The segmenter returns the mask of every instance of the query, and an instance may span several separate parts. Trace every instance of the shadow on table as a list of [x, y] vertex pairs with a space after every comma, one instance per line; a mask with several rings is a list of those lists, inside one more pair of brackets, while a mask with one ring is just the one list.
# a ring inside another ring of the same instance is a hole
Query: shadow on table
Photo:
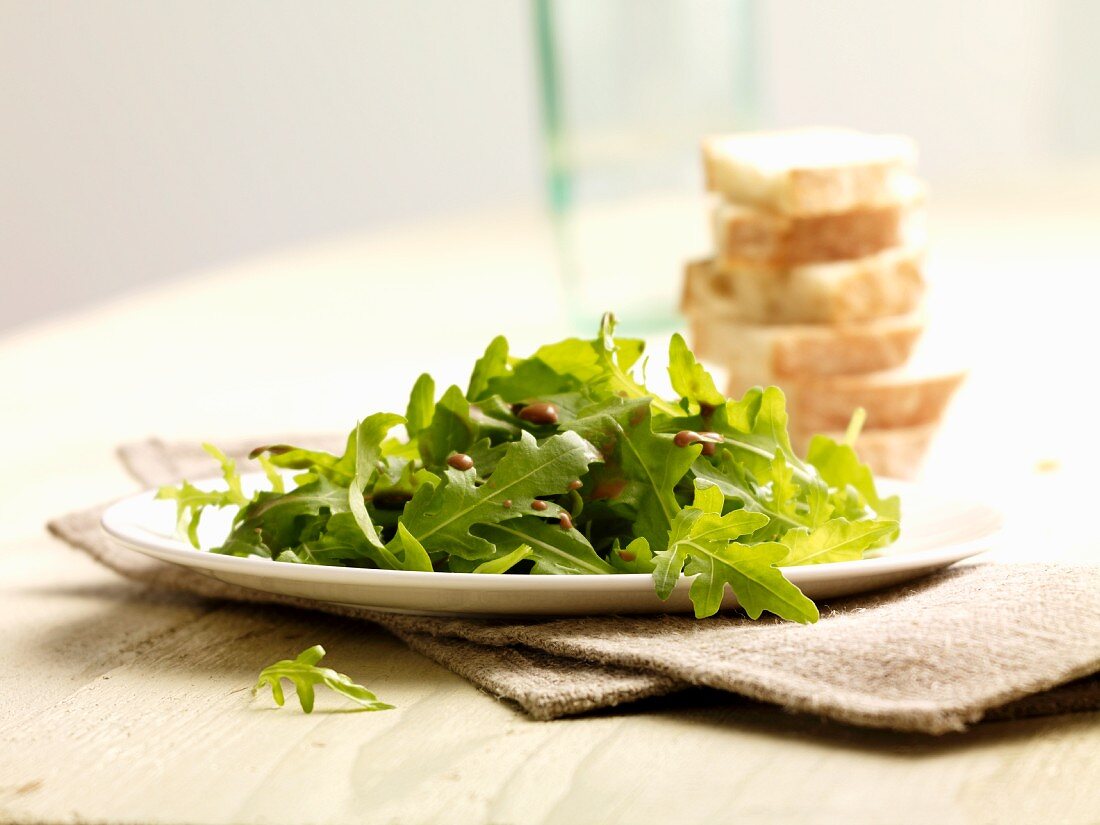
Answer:
[[[466, 681], [415, 653], [382, 627], [360, 620], [292, 607], [210, 601], [186, 594], [154, 591], [123, 581], [84, 586], [42, 586], [26, 592], [41, 597], [96, 599], [103, 603], [103, 613], [58, 625], [42, 654], [67, 659], [74, 643], [86, 644], [90, 630], [131, 626], [152, 628], [148, 633], [133, 633], [106, 655], [104, 667], [125, 666], [178, 672], [182, 659], [197, 674], [220, 675], [238, 682], [232, 693], [250, 688], [259, 667], [321, 641], [340, 654], [337, 668], [394, 686], [424, 683], [425, 678], [467, 685]], [[549, 722], [529, 722], [536, 725], [569, 725], [596, 719], [637, 717], [705, 726], [719, 732], [765, 735], [799, 741], [821, 741], [853, 750], [917, 757], [1100, 725], [1100, 713], [1094, 712], [979, 723], [967, 731], [936, 736], [861, 728], [799, 714], [709, 688], [690, 688], [667, 696], [645, 699], [615, 708]]]
[[829, 744], [854, 750], [905, 756], [928, 756], [1001, 742], [1025, 739], [1058, 731], [1093, 728], [1100, 730], [1100, 712], [1087, 712], [981, 722], [962, 732], [933, 735], [857, 727], [806, 714], [788, 712], [781, 708], [717, 690], [702, 687], [688, 689], [666, 696], [649, 698], [616, 708], [588, 713], [573, 719], [649, 715], [724, 731], [771, 736], [803, 741], [827, 740]]

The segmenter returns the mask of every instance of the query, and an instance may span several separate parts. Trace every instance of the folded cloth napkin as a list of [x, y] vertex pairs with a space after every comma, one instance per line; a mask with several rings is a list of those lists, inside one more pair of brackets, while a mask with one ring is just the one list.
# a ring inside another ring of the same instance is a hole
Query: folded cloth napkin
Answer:
[[[821, 621], [809, 626], [726, 615], [701, 621], [681, 616], [576, 618], [546, 621], [491, 621], [394, 615], [247, 590], [113, 546], [98, 528], [102, 507], [61, 517], [48, 525], [53, 533], [124, 576], [158, 589], [190, 592], [203, 597], [291, 605], [362, 618], [385, 627], [412, 647], [496, 696], [512, 700], [536, 719], [550, 719], [702, 685], [855, 725], [937, 734], [960, 729], [980, 720], [1100, 709], [1100, 567], [1039, 564], [981, 564], [960, 566], [901, 588], [822, 605]], [[149, 486], [212, 475], [214, 467], [198, 447], [151, 440], [121, 447], [120, 456], [132, 475]], [[312, 438], [296, 440], [321, 448], [342, 448], [343, 439]], [[228, 453], [242, 459], [248, 450], [240, 444]]]

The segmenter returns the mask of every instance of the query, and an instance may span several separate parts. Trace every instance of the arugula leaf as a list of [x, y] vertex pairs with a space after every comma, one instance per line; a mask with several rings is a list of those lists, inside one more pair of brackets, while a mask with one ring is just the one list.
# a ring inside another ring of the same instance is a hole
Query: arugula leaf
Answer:
[[738, 401], [729, 400], [716, 410], [713, 419], [714, 429], [723, 436], [724, 446], [737, 452], [741, 461], [754, 470], [770, 465], [776, 454], [781, 454], [804, 481], [813, 482], [814, 478], [794, 452], [788, 434], [788, 419], [784, 395], [778, 387], [752, 388]]
[[626, 573], [652, 574], [655, 567], [653, 556], [647, 540], [643, 538], [636, 538], [625, 547], [614, 546], [609, 556], [609, 562], [616, 571]]
[[435, 386], [434, 381], [429, 373], [424, 373], [419, 376], [410, 393], [406, 414], [406, 426], [408, 435], [410, 439], [416, 438], [420, 432], [430, 426], [432, 422], [435, 404], [434, 400]]
[[[854, 449], [846, 444], [839, 444], [827, 436], [817, 435], [811, 440], [807, 454], [807, 461], [815, 467], [825, 481], [838, 491], [837, 498], [843, 508], [870, 506], [877, 515], [896, 522], [900, 515], [900, 502], [896, 496], [884, 499], [879, 496], [870, 469], [860, 461]], [[850, 491], [855, 491], [856, 495], [852, 496]]]
[[457, 386], [451, 385], [436, 405], [430, 426], [418, 436], [420, 453], [426, 467], [437, 468], [444, 466], [446, 459], [453, 453], [464, 453], [477, 438], [477, 426], [471, 419], [470, 404]]
[[493, 524], [526, 515], [558, 516], [561, 511], [557, 505], [547, 504], [544, 510], [531, 509], [536, 498], [565, 492], [569, 483], [585, 473], [589, 464], [597, 457], [591, 446], [575, 433], [565, 432], [548, 438], [540, 445], [530, 433], [523, 432], [519, 441], [511, 443], [489, 480], [478, 486], [475, 469], [460, 471], [448, 467], [440, 486], [433, 488], [423, 486], [406, 506], [400, 522], [430, 551], [438, 550], [469, 559], [486, 558], [493, 554], [493, 545], [485, 539], [471, 533], [470, 528], [478, 524]]
[[397, 537], [394, 543], [400, 545], [403, 551], [400, 569], [428, 572], [432, 572], [433, 568], [431, 559], [421, 543], [399, 522], [397, 528]]
[[517, 519], [476, 528], [478, 534], [494, 542], [497, 547], [503, 550], [518, 547], [528, 547], [529, 557], [536, 563], [532, 572], [540, 574], [606, 574], [614, 572], [613, 568], [595, 552], [590, 543], [576, 529], [566, 529], [538, 518], [527, 516]]
[[[784, 456], [780, 451], [772, 460], [770, 470], [770, 496], [772, 505], [777, 513], [781, 513], [793, 518], [797, 518], [798, 508], [799, 490], [793, 479], [793, 470], [786, 461]], [[819, 488], [819, 484], [814, 487]]]
[[297, 476], [296, 481], [300, 484], [305, 484], [319, 477], [323, 477], [335, 483], [345, 485], [349, 484], [354, 472], [354, 454], [353, 443], [355, 434], [353, 430], [348, 437], [345, 452], [342, 456], [336, 456], [323, 451], [311, 450], [284, 444], [268, 445], [255, 448], [249, 453], [249, 458], [256, 459], [265, 455], [269, 462], [276, 467], [291, 469], [299, 469], [307, 471]]
[[349, 512], [348, 491], [323, 476], [286, 494], [261, 493], [239, 513], [238, 522], [225, 545], [211, 552], [236, 555], [230, 550], [242, 541], [247, 544], [253, 541], [251, 534], [259, 535], [264, 545], [275, 554], [299, 544], [303, 518], [323, 514]]
[[675, 492], [676, 486], [692, 466], [701, 449], [698, 445], [678, 447], [672, 434], [654, 433], [652, 426], [652, 411], [648, 398], [629, 401], [614, 399], [593, 409], [568, 426], [598, 447], [602, 455], [605, 469], [601, 474], [602, 484], [611, 485], [618, 479], [623, 483], [635, 482], [632, 492], [636, 502], [635, 536], [646, 538], [651, 546], [662, 546], [666, 540], [672, 520], [680, 508]]
[[[381, 445], [390, 429], [406, 421], [401, 416], [385, 413], [379, 413], [369, 417], [358, 424], [355, 433], [355, 474], [353, 482], [348, 489], [348, 507], [369, 548], [367, 555], [381, 567], [398, 568], [398, 562], [384, 545], [368, 513], [364, 493], [377, 473], [381, 455]], [[412, 558], [416, 564], [421, 563], [414, 550]], [[432, 569], [429, 563], [426, 569]]]
[[160, 500], [175, 500], [177, 508], [177, 530], [185, 535], [196, 550], [200, 547], [197, 531], [204, 508], [212, 506], [218, 508], [233, 506], [242, 507], [248, 504], [250, 499], [244, 495], [241, 486], [241, 481], [234, 462], [215, 446], [204, 443], [201, 447], [219, 463], [227, 490], [202, 490], [187, 482], [183, 483], [177, 487], [169, 486], [161, 487], [157, 492], [155, 497]]
[[734, 456], [728, 453], [720, 453], [715, 461], [698, 460], [692, 465], [691, 471], [696, 480], [705, 482], [714, 486], [721, 491], [724, 497], [730, 499], [738, 506], [751, 511], [767, 515], [775, 523], [786, 528], [801, 526], [801, 522], [791, 518], [775, 509], [768, 491], [760, 487], [756, 480]]
[[265, 684], [270, 686], [275, 703], [282, 708], [285, 700], [282, 685], [283, 678], [290, 681], [294, 686], [303, 711], [308, 714], [313, 711], [315, 696], [314, 689], [316, 685], [323, 685], [337, 693], [356, 702], [363, 711], [377, 711], [393, 709], [393, 705], [382, 702], [371, 692], [361, 685], [356, 684], [346, 675], [327, 668], [317, 667], [317, 663], [325, 656], [325, 649], [320, 645], [315, 645], [303, 651], [294, 660], [281, 660], [264, 668], [259, 675], [258, 681], [251, 691], [254, 697]]
[[476, 361], [470, 379], [466, 395], [467, 401], [474, 402], [482, 399], [486, 394], [491, 380], [508, 374], [508, 356], [509, 348], [507, 339], [502, 336], [497, 336], [489, 344], [483, 356]]
[[548, 367], [557, 375], [573, 377], [580, 384], [589, 382], [600, 376], [603, 370], [599, 363], [599, 357], [592, 341], [587, 341], [576, 338], [571, 338], [555, 343], [541, 346], [532, 357]]
[[642, 346], [629, 347], [622, 341], [617, 342], [614, 337], [616, 322], [615, 316], [611, 313], [605, 313], [601, 321], [600, 333], [594, 345], [597, 353], [597, 363], [602, 367], [602, 374], [591, 380], [598, 386], [602, 388], [607, 395], [625, 398], [646, 399], [657, 409], [669, 415], [676, 415], [679, 411], [675, 406], [665, 400], [651, 395], [645, 387], [634, 379], [630, 371], [643, 351]]
[[885, 520], [851, 522], [843, 518], [835, 518], [812, 531], [802, 528], [787, 531], [782, 542], [789, 550], [781, 562], [785, 565], [801, 565], [862, 559], [865, 552], [882, 539], [896, 532], [898, 527], [896, 522]]
[[231, 492], [223, 490], [203, 490], [186, 481], [177, 486], [167, 486], [159, 488], [155, 497], [160, 500], [175, 500], [177, 509], [177, 529], [179, 533], [186, 535], [193, 547], [198, 549], [200, 545], [197, 532], [204, 509], [210, 506], [219, 508], [237, 505]]
[[493, 446], [488, 438], [482, 438], [467, 448], [466, 452], [474, 463], [474, 469], [479, 478], [483, 479], [492, 475], [500, 461], [507, 452], [507, 442]]
[[273, 490], [274, 493], [285, 493], [285, 482], [277, 467], [272, 463], [266, 455], [262, 454], [256, 458]]
[[502, 400], [510, 404], [577, 390], [583, 386], [583, 382], [568, 374], [560, 374], [539, 358], [534, 357], [518, 362], [509, 373], [494, 376], [488, 380], [488, 390], [491, 395], [499, 396]]
[[727, 399], [717, 388], [712, 378], [695, 358], [681, 335], [676, 332], [670, 340], [668, 370], [673, 389], [681, 396], [689, 402], [689, 408], [694, 411], [699, 411], [702, 404], [714, 408], [724, 404]]
[[[382, 548], [368, 540], [351, 511], [328, 515], [321, 513], [297, 517], [293, 523], [298, 535], [273, 553], [277, 561], [335, 566], [379, 567], [385, 569], [400, 569], [402, 565], [387, 548]], [[238, 555], [248, 550], [254, 535], [259, 542], [261, 554], [265, 548], [270, 554], [272, 549], [263, 543], [262, 533], [241, 530], [236, 532], [224, 546], [215, 551], [220, 553]]]
[[510, 404], [506, 403], [500, 396], [491, 396], [471, 405], [469, 410], [471, 419], [477, 428], [478, 440], [485, 438], [495, 447], [517, 439], [521, 428]]
[[[393, 508], [400, 508], [411, 498], [422, 484], [438, 484], [440, 480], [439, 476], [422, 467], [419, 462], [406, 457], [388, 455], [377, 464], [377, 472], [364, 490], [364, 499], [368, 501], [375, 517], [383, 515], [382, 511], [394, 512]], [[381, 451], [386, 452], [387, 440], [382, 443]], [[392, 520], [396, 524], [396, 514]]]
[[658, 595], [663, 599], [668, 599], [689, 558], [697, 554], [711, 554], [718, 549], [726, 547], [733, 540], [753, 532], [768, 523], [765, 515], [738, 509], [722, 516], [716, 511], [703, 508], [712, 505], [712, 496], [699, 497], [698, 491], [695, 504], [680, 511], [673, 521], [666, 550], [655, 553], [655, 567], [654, 576]]
[[514, 566], [528, 557], [531, 553], [531, 548], [527, 545], [521, 544], [512, 551], [502, 556], [482, 563], [473, 568], [472, 573], [477, 574], [498, 574], [507, 572]]
[[817, 607], [781, 574], [776, 565], [788, 554], [787, 548], [773, 541], [749, 545], [735, 541], [767, 524], [767, 516], [742, 510], [720, 515], [721, 494], [716, 495], [705, 487], [698, 487], [694, 504], [679, 513], [673, 523], [668, 549], [657, 553], [654, 577], [658, 595], [667, 600], [681, 572], [695, 577], [689, 590], [697, 619], [713, 615], [720, 609], [726, 585], [730, 586], [742, 607], [751, 618], [757, 618], [766, 610], [782, 618], [802, 622], [815, 622], [818, 617]]
[[766, 542], [753, 545], [731, 542], [723, 546], [705, 545], [706, 551], [691, 552], [685, 573], [696, 576], [689, 590], [697, 619], [713, 615], [720, 609], [725, 585], [729, 584], [749, 618], [756, 619], [766, 610], [781, 618], [802, 623], [814, 623], [820, 618], [816, 604], [785, 578], [777, 566], [786, 555], [787, 548], [780, 543]]

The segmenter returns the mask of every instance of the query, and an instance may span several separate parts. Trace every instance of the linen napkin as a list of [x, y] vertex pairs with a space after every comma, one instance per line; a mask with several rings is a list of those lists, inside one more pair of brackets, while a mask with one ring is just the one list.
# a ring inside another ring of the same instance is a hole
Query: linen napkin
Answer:
[[[188, 592], [209, 598], [290, 605], [361, 618], [383, 626], [418, 651], [498, 697], [512, 700], [536, 719], [546, 720], [702, 686], [855, 725], [936, 734], [962, 729], [976, 721], [1100, 709], [1100, 567], [1041, 564], [981, 564], [960, 566], [900, 588], [821, 605], [822, 620], [810, 626], [727, 615], [701, 621], [682, 616], [577, 618], [535, 621], [467, 620], [394, 615], [253, 591], [115, 547], [99, 529], [100, 507], [58, 518], [47, 526], [56, 535], [122, 575], [153, 588]], [[138, 481], [151, 486], [213, 475], [215, 468], [198, 446], [149, 440], [120, 447], [120, 458]], [[331, 450], [342, 449], [343, 438], [279, 438]], [[242, 461], [254, 441], [226, 451]]]

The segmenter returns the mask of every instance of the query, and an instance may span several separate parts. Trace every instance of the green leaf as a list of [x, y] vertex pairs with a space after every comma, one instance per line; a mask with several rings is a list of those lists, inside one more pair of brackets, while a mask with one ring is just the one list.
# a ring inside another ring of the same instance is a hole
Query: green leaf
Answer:
[[733, 511], [724, 516], [706, 512], [693, 506], [684, 509], [677, 514], [670, 531], [667, 549], [655, 553], [655, 569], [654, 576], [658, 594], [663, 599], [668, 599], [688, 559], [693, 555], [706, 554], [725, 546], [735, 539], [753, 532], [767, 524], [767, 516], [743, 510]]
[[369, 487], [378, 470], [382, 455], [381, 444], [393, 427], [405, 422], [403, 418], [394, 414], [380, 413], [368, 417], [357, 426], [355, 433], [355, 477], [347, 492], [349, 509], [364, 538], [373, 551], [370, 555], [381, 567], [398, 568], [397, 561], [383, 543], [369, 515], [364, 498], [364, 493]]
[[430, 426], [418, 438], [421, 457], [426, 467], [435, 469], [443, 467], [448, 456], [455, 452], [464, 453], [477, 438], [477, 426], [471, 419], [470, 404], [457, 386], [451, 385], [435, 406]]
[[228, 537], [223, 545], [210, 551], [223, 555], [242, 557], [255, 556], [269, 559], [273, 557], [272, 551], [264, 543], [261, 536], [255, 532], [239, 534], [234, 534]]
[[795, 455], [787, 432], [788, 420], [783, 393], [776, 387], [750, 389], [741, 400], [729, 401], [715, 409], [710, 426], [723, 437], [714, 458], [698, 460], [693, 468], [694, 475], [721, 485], [728, 496], [739, 499], [745, 507], [768, 514], [774, 521], [769, 532], [774, 538], [790, 527], [819, 525], [828, 519], [833, 510], [827, 481], [812, 467]]
[[255, 459], [265, 454], [273, 466], [282, 468], [306, 470], [295, 479], [301, 484], [307, 483], [321, 476], [340, 485], [348, 486], [354, 474], [354, 444], [355, 430], [348, 435], [344, 455], [336, 456], [326, 452], [307, 449], [284, 444], [267, 445], [255, 448], [250, 452], [249, 457]]
[[544, 345], [538, 349], [532, 357], [548, 367], [557, 375], [573, 377], [580, 384], [588, 383], [602, 374], [603, 370], [599, 363], [599, 358], [593, 342], [575, 338], [571, 338], [552, 344]]
[[547, 522], [539, 518], [527, 516], [521, 518], [475, 528], [478, 534], [492, 541], [499, 550], [508, 550], [522, 546], [528, 547], [531, 559], [535, 561], [534, 573], [547, 574], [604, 574], [613, 573], [614, 569], [598, 555], [584, 536], [575, 529], [563, 529], [560, 525]]
[[689, 401], [692, 409], [698, 410], [701, 404], [716, 407], [725, 404], [727, 399], [716, 387], [713, 379], [696, 359], [681, 335], [677, 333], [673, 335], [670, 341], [668, 370], [673, 389], [681, 396]]
[[285, 700], [281, 680], [286, 679], [294, 685], [303, 711], [308, 714], [314, 709], [315, 685], [323, 685], [358, 704], [363, 711], [376, 711], [392, 709], [392, 705], [379, 701], [375, 695], [363, 686], [355, 683], [346, 675], [327, 668], [317, 667], [318, 662], [325, 656], [325, 649], [320, 645], [315, 645], [300, 653], [294, 660], [281, 660], [263, 669], [252, 691], [254, 697], [265, 684], [270, 686], [275, 703], [282, 708]]
[[[369, 540], [351, 512], [341, 512], [329, 516], [318, 514], [315, 518], [299, 517], [294, 521], [298, 531], [297, 536], [275, 555], [280, 562], [294, 562], [336, 566], [372, 566], [384, 569], [400, 569], [401, 565], [389, 550]], [[239, 531], [241, 538], [247, 541], [247, 532]], [[232, 548], [228, 545], [218, 551], [225, 552]]]
[[826, 563], [861, 559], [866, 551], [874, 546], [878, 541], [895, 533], [898, 527], [896, 522], [886, 520], [851, 522], [843, 518], [836, 518], [811, 531], [804, 528], [788, 531], [782, 538], [789, 551], [781, 563], [786, 566]]
[[400, 567], [405, 570], [432, 572], [433, 566], [430, 557], [420, 542], [407, 530], [403, 524], [398, 523], [397, 540], [403, 548], [403, 561]]
[[479, 438], [488, 438], [494, 446], [517, 439], [521, 428], [510, 404], [498, 395], [482, 398], [478, 403], [470, 405], [470, 415], [477, 427]]
[[300, 543], [303, 517], [348, 512], [349, 508], [347, 488], [339, 486], [325, 477], [321, 477], [286, 494], [262, 493], [238, 514], [238, 523], [231, 534], [230, 539], [243, 540], [250, 533], [259, 533], [265, 545], [275, 553], [291, 548]]
[[654, 574], [655, 586], [661, 599], [669, 597], [682, 570], [694, 579], [689, 590], [697, 619], [713, 615], [720, 609], [726, 585], [731, 587], [742, 607], [752, 619], [758, 618], [764, 610], [786, 619], [802, 622], [817, 621], [817, 607], [785, 578], [776, 566], [788, 553], [786, 546], [771, 541], [750, 545], [735, 541], [740, 537], [754, 533], [767, 524], [767, 515], [738, 509], [723, 516], [712, 510], [720, 504], [709, 487], [696, 484], [696, 504], [682, 510], [673, 522], [668, 549], [657, 553]]
[[532, 400], [579, 389], [584, 384], [573, 376], [560, 374], [537, 357], [519, 361], [508, 374], [495, 376], [488, 380], [488, 394], [501, 397], [505, 402], [514, 403]]
[[471, 571], [475, 574], [498, 574], [505, 573], [521, 561], [527, 558], [532, 552], [528, 545], [522, 544], [510, 552], [498, 558], [479, 564]]
[[[200, 545], [197, 533], [203, 511], [208, 507], [222, 508], [234, 506], [240, 508], [248, 504], [251, 500], [242, 492], [241, 481], [234, 462], [212, 444], [203, 444], [203, 449], [219, 463], [226, 486], [225, 490], [203, 490], [185, 481], [177, 486], [164, 486], [157, 491], [156, 498], [160, 500], [175, 500], [177, 509], [177, 530], [181, 535], [185, 535], [194, 548], [198, 549]], [[281, 488], [281, 477], [277, 480]]]
[[230, 500], [238, 506], [245, 506], [250, 500], [243, 492], [241, 485], [241, 480], [234, 461], [230, 459], [214, 445], [205, 442], [201, 447], [218, 462], [226, 485]]
[[433, 416], [435, 404], [434, 400], [435, 386], [434, 381], [430, 374], [424, 373], [418, 377], [411, 391], [406, 412], [406, 427], [409, 438], [416, 438], [421, 431], [430, 426]]
[[888, 520], [897, 521], [900, 516], [900, 503], [896, 496], [883, 499], [879, 496], [870, 469], [860, 461], [854, 449], [846, 444], [839, 444], [832, 439], [822, 435], [817, 435], [811, 440], [807, 454], [807, 461], [813, 465], [829, 485], [839, 491], [841, 508], [853, 505], [845, 500], [849, 489], [857, 492], [861, 501], [854, 502], [857, 507], [865, 504], [873, 509], [875, 514]]
[[812, 623], [818, 621], [819, 613], [815, 604], [783, 576], [777, 565], [786, 555], [787, 549], [784, 545], [772, 542], [750, 545], [732, 542], [722, 546], [709, 546], [704, 552], [692, 547], [685, 573], [696, 576], [689, 590], [697, 619], [716, 614], [720, 608], [725, 586], [729, 584], [740, 604], [750, 618], [757, 619], [765, 610], [781, 618], [802, 623]]
[[[376, 465], [376, 471], [372, 481], [368, 482], [364, 491], [364, 498], [374, 510], [371, 514], [377, 524], [382, 511], [398, 513], [405, 504], [422, 484], [439, 484], [440, 477], [420, 466], [420, 462], [409, 458], [390, 455], [386, 455]], [[384, 454], [388, 440], [382, 442], [382, 450]], [[396, 514], [392, 524], [396, 523]]]
[[276, 493], [281, 493], [285, 492], [285, 483], [283, 478], [275, 466], [266, 455], [260, 455], [257, 459], [270, 484], [272, 485], [272, 491]]
[[606, 485], [614, 482], [617, 474], [623, 483], [633, 482], [637, 505], [634, 535], [647, 539], [651, 547], [664, 547], [672, 521], [680, 508], [675, 492], [676, 486], [686, 474], [701, 450], [699, 445], [676, 447], [673, 435], [653, 432], [651, 407], [647, 399], [628, 401], [615, 399], [590, 411], [588, 415], [572, 423], [570, 427], [596, 446], [603, 456], [605, 469], [601, 474], [601, 483]]
[[428, 550], [446, 552], [470, 559], [484, 558], [493, 554], [493, 546], [487, 540], [471, 533], [470, 528], [478, 524], [493, 524], [526, 515], [557, 517], [562, 510], [550, 503], [544, 511], [532, 510], [531, 505], [536, 498], [564, 493], [569, 483], [583, 475], [596, 456], [591, 446], [575, 433], [567, 432], [548, 438], [540, 445], [530, 433], [523, 432], [519, 441], [511, 443], [488, 481], [478, 486], [475, 469], [460, 471], [448, 467], [440, 485], [434, 488], [422, 487], [406, 506], [401, 522]]
[[773, 387], [751, 389], [738, 401], [729, 400], [716, 410], [713, 417], [713, 428], [722, 435], [724, 448], [735, 452], [747, 468], [765, 476], [771, 463], [777, 454], [781, 455], [804, 483], [819, 483], [818, 479], [794, 453], [789, 436], [785, 397], [779, 388]]
[[476, 361], [470, 379], [466, 396], [468, 401], [475, 402], [483, 398], [487, 393], [491, 379], [508, 375], [508, 356], [509, 348], [507, 340], [504, 336], [497, 336], [489, 344], [483, 356]]
[[594, 346], [597, 354], [597, 362], [602, 368], [602, 374], [593, 380], [607, 395], [635, 399], [643, 398], [649, 400], [653, 407], [669, 415], [676, 415], [680, 412], [676, 406], [662, 399], [653, 397], [646, 388], [635, 380], [630, 371], [634, 363], [641, 354], [641, 348], [632, 348], [624, 353], [614, 338], [614, 332], [616, 321], [613, 313], [605, 313], [601, 321], [600, 333]]
[[508, 442], [493, 446], [488, 438], [483, 438], [468, 447], [466, 452], [474, 463], [474, 470], [479, 478], [486, 478], [492, 474], [507, 451]]
[[181, 535], [185, 536], [194, 548], [198, 549], [200, 545], [197, 533], [204, 508], [211, 506], [218, 508], [237, 506], [233, 492], [226, 490], [203, 490], [184, 480], [179, 486], [164, 486], [157, 491], [156, 498], [160, 500], [174, 500], [177, 508], [177, 530]]
[[652, 553], [648, 543], [644, 538], [636, 538], [623, 548], [614, 546], [609, 557], [609, 563], [617, 571], [623, 573], [652, 574], [655, 566]]
[[717, 485], [708, 483], [696, 483], [694, 499], [691, 506], [706, 513], [721, 515], [725, 504], [725, 497], [722, 491]]
[[[732, 454], [724, 453], [718, 456], [717, 463], [701, 458], [693, 462], [692, 473], [697, 480], [715, 485], [725, 497], [739, 507], [768, 516], [770, 521], [768, 526], [774, 537], [789, 529], [814, 525], [807, 514], [801, 514], [790, 500], [781, 510], [776, 503], [776, 494], [782, 499], [788, 495], [782, 482], [776, 487], [774, 479], [770, 489], [759, 481]], [[805, 495], [807, 501], [813, 502], [815, 495], [827, 496], [827, 488], [815, 485], [805, 489], [799, 488], [797, 495], [800, 502]], [[807, 512], [819, 512], [829, 503], [823, 498], [820, 503], [806, 505]]]

